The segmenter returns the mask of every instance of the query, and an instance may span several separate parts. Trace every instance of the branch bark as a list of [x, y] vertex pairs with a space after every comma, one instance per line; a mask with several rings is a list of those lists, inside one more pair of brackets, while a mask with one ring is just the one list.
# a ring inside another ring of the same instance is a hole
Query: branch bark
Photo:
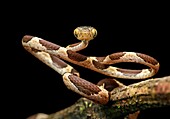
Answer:
[[57, 112], [49, 115], [40, 113], [29, 117], [28, 119], [81, 119], [110, 119], [123, 117], [131, 119], [136, 119], [138, 114], [141, 110], [145, 110], [151, 108], [161, 107], [170, 106], [170, 76], [166, 76], [166, 77], [150, 79], [136, 83], [126, 86], [120, 86], [114, 89], [110, 92], [110, 100], [108, 104], [107, 105], [103, 105], [97, 104], [85, 98], [81, 98], [71, 106], [67, 108]]

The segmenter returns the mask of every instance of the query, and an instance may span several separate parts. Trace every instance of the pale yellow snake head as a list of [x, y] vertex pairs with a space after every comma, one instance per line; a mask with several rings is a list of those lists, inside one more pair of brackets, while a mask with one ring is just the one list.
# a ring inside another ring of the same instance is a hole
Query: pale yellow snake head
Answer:
[[97, 31], [94, 27], [88, 26], [79, 26], [81, 27], [77, 27], [74, 31], [74, 36], [79, 40], [84, 40], [88, 41], [94, 39], [97, 35]]

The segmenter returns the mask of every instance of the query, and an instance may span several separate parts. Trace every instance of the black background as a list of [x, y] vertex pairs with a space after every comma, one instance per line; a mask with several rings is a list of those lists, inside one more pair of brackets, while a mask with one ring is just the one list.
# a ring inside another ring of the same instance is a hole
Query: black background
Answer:
[[[144, 6], [129, 7], [125, 5], [126, 7], [121, 6], [117, 8], [104, 6], [108, 9], [101, 7], [98, 9], [94, 9], [92, 5], [86, 8], [82, 7], [75, 7], [75, 9], [65, 7], [57, 8], [57, 7], [61, 6], [57, 4], [55, 8], [48, 9], [44, 6], [31, 4], [25, 6], [23, 5], [15, 12], [7, 24], [11, 26], [10, 31], [12, 31], [12, 39], [14, 42], [16, 51], [14, 51], [15, 59], [14, 58], [15, 67], [9, 71], [15, 72], [14, 78], [10, 79], [8, 86], [12, 88], [9, 92], [10, 106], [9, 110], [14, 113], [15, 118], [20, 119], [18, 118], [24, 119], [29, 116], [38, 113], [43, 113], [50, 114], [65, 108], [71, 105], [81, 97], [77, 94], [67, 89], [62, 80], [62, 77], [56, 72], [48, 67], [26, 51], [22, 46], [21, 40], [24, 35], [31, 35], [39, 37], [57, 44], [63, 46], [78, 42], [72, 33], [74, 29], [79, 26], [92, 26], [96, 28], [98, 32], [98, 36], [93, 40], [92, 40], [87, 48], [79, 52], [85, 55], [98, 56], [104, 56], [115, 52], [124, 51], [141, 52], [149, 55], [157, 59], [160, 63], [160, 71], [153, 77], [161, 77], [169, 75], [169, 70], [170, 65], [168, 56], [169, 52], [169, 21], [167, 8], [162, 6], [160, 7], [152, 5]], [[80, 72], [81, 77], [95, 83], [105, 77], [102, 75], [81, 67], [71, 64], [73, 67]], [[138, 118], [147, 118], [160, 116], [165, 117], [168, 115], [169, 107], [168, 108], [150, 109], [141, 112]], [[127, 84], [127, 85], [137, 81], [125, 80], [119, 80]], [[124, 64], [123, 66], [128, 67], [133, 65]]]

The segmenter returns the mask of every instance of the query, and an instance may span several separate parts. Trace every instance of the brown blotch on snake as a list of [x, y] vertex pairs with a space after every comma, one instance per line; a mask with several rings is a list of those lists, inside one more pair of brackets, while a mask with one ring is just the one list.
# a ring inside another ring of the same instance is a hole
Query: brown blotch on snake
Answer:
[[31, 40], [34, 36], [26, 35], [22, 38], [22, 41], [26, 43]]
[[99, 86], [103, 86], [104, 84], [104, 88], [109, 91], [111, 91], [115, 88], [120, 86], [119, 85], [113, 78], [106, 78], [101, 80], [96, 84]]
[[139, 53], [136, 53], [136, 55], [144, 60], [144, 61], [154, 65], [157, 65], [158, 63], [159, 62], [150, 56]]
[[72, 60], [77, 61], [79, 62], [84, 61], [88, 58], [87, 57], [78, 53], [74, 52], [70, 50], [67, 50], [68, 57]]
[[45, 46], [47, 49], [48, 50], [57, 50], [61, 47], [60, 46], [45, 40], [41, 40], [39, 41], [41, 45]]
[[103, 62], [103, 60], [107, 57], [96, 57], [96, 58], [99, 62]]
[[121, 52], [117, 52], [119, 53], [114, 53], [109, 55], [109, 58], [112, 60], [119, 60], [120, 58], [121, 57], [125, 55], [125, 53]]
[[77, 87], [79, 91], [84, 93], [88, 95], [98, 94], [98, 92], [102, 91], [99, 89], [101, 88], [99, 88], [95, 85], [94, 84], [87, 81], [79, 77], [72, 75], [70, 75], [68, 76], [71, 82]]
[[64, 68], [68, 66], [66, 63], [57, 57], [53, 55], [50, 55], [50, 56], [52, 60], [55, 65], [56, 66], [58, 67], [56, 68]]
[[99, 63], [101, 62], [98, 62], [94, 60], [92, 61], [94, 66], [96, 67], [94, 68], [101, 69], [105, 69], [109, 66]]

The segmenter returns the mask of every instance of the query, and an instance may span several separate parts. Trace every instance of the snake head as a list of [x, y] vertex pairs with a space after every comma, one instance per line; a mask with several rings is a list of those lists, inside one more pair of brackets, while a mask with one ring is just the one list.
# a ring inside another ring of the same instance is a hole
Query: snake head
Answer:
[[97, 31], [94, 27], [88, 26], [79, 26], [81, 27], [77, 27], [74, 31], [74, 35], [78, 40], [82, 40], [89, 41], [93, 39], [97, 36]]

